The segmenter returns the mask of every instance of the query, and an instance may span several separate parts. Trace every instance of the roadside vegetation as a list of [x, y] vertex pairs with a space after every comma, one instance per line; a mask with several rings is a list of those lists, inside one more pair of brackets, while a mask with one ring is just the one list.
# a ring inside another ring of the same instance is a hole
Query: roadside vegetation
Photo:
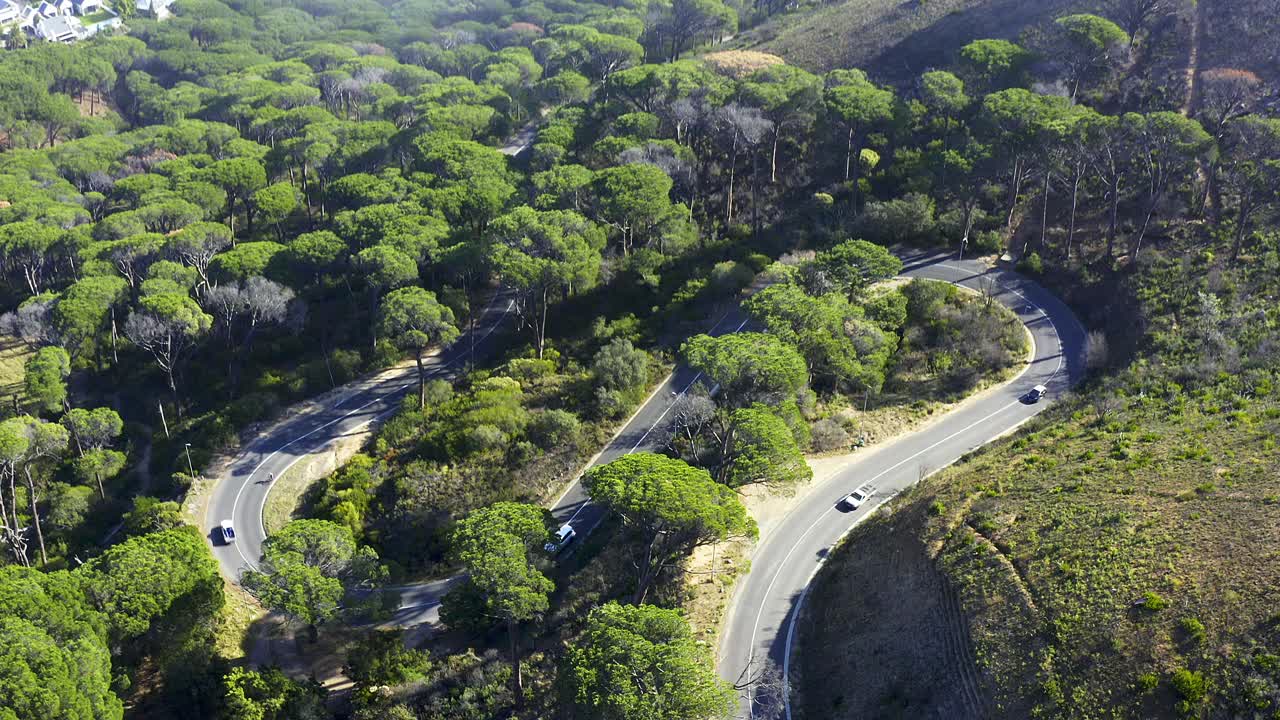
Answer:
[[[0, 61], [0, 332], [12, 340], [0, 416], [0, 589], [6, 631], [0, 634], [0, 689], [18, 718], [320, 718], [331, 698], [353, 717], [713, 717], [733, 702], [702, 641], [715, 630], [688, 626], [692, 559], [757, 536], [743, 493], [794, 494], [810, 479], [805, 452], [838, 452], [877, 439], [886, 413], [912, 414], [994, 382], [1026, 356], [1022, 328], [989, 299], [928, 282], [879, 285], [902, 267], [886, 248], [906, 244], [1007, 257], [1075, 305], [1098, 334], [1095, 387], [977, 477], [939, 486], [922, 515], [936, 566], [957, 588], [983, 671], [1035, 683], [1034, 697], [985, 680], [983, 693], [1004, 707], [1057, 713], [1070, 703], [1146, 716], [1259, 706], [1270, 685], [1269, 628], [1245, 557], [1215, 555], [1230, 539], [1196, 507], [1252, 499], [1270, 460], [1272, 344], [1280, 128], [1271, 113], [1275, 63], [1228, 46], [1256, 30], [1220, 8], [1120, 0], [1104, 8], [1036, 5], [1043, 18], [992, 23], [991, 32], [954, 31], [953, 52], [904, 63], [868, 51], [867, 67], [799, 63], [790, 53], [714, 52], [722, 39], [796, 8], [767, 1], [745, 8], [710, 0], [639, 4], [279, 4], [178, 0], [168, 21], [130, 18], [128, 32], [69, 45], [7, 42]], [[333, 699], [302, 673], [229, 661], [221, 652], [245, 613], [227, 612], [204, 534], [182, 529], [179, 502], [211, 462], [295, 403], [407, 359], [419, 367], [417, 386], [363, 454], [315, 486], [242, 584], [314, 641], [335, 624], [386, 617], [386, 583], [468, 569], [441, 609], [446, 631], [422, 651], [380, 632], [350, 642], [349, 693]], [[543, 508], [678, 361], [699, 369], [709, 382], [680, 401], [659, 453], [638, 453], [588, 472], [585, 485], [610, 518], [569, 557], [552, 563], [542, 546], [552, 529]], [[491, 352], [474, 357], [454, 384], [427, 379], [422, 358], [468, 331], [494, 297], [514, 303], [514, 318]], [[972, 598], [1010, 566], [1034, 605], [1026, 623], [988, 622]], [[711, 338], [708, 321], [739, 304], [753, 320], [748, 332]], [[1059, 552], [1089, 537], [1134, 557], [1132, 574], [1097, 549]], [[926, 3], [873, 17], [901, 29], [921, 27], [890, 16], [961, 5]], [[1265, 532], [1271, 491], [1240, 517]], [[712, 583], [745, 571], [744, 559], [712, 561]], [[1155, 511], [1159, 553], [1133, 550]], [[1118, 502], [1094, 528], [1081, 498]], [[1009, 561], [974, 565], [964, 530], [976, 545]], [[498, 150], [528, 127], [533, 141], [513, 158]], [[1248, 672], [1223, 647], [1260, 649]], [[1100, 596], [1138, 616], [1127, 632]], [[1182, 68], [1190, 35], [1206, 65]], [[1131, 701], [1120, 678], [1150, 692]], [[670, 687], [658, 707], [643, 692]], [[47, 667], [86, 669], [53, 679]]]
[[[1214, 259], [1205, 253], [1192, 261], [1154, 260], [1136, 289], [1149, 324], [1148, 342], [1131, 368], [1095, 377], [1077, 398], [1067, 399], [1021, 433], [927, 482], [888, 514], [852, 535], [817, 585], [804, 637], [804, 695], [810, 715], [853, 717], [908, 699], [930, 702], [929, 691], [905, 672], [858, 690], [831, 678], [832, 661], [849, 678], [867, 675], [872, 646], [897, 648], [904, 642], [870, 629], [832, 635], [821, 627], [865, 627], [867, 607], [847, 600], [881, 562], [851, 549], [899, 547], [923, 560], [900, 578], [903, 587], [918, 587], [940, 573], [942, 593], [955, 593], [964, 611], [919, 618], [931, 632], [970, 636], [982, 695], [1007, 715], [1117, 712], [1125, 717], [1206, 716], [1274, 709], [1274, 698], [1264, 689], [1273, 683], [1274, 611], [1261, 589], [1276, 570], [1271, 553], [1258, 551], [1280, 541], [1275, 533], [1280, 405], [1274, 361], [1274, 310], [1267, 299], [1276, 289], [1276, 275], [1263, 264], [1222, 273], [1216, 293], [1205, 277]], [[934, 689], [941, 704], [964, 695], [958, 682]], [[921, 664], [964, 662], [940, 649]], [[903, 658], [921, 652], [901, 647]], [[1224, 308], [1220, 292], [1233, 298]]]

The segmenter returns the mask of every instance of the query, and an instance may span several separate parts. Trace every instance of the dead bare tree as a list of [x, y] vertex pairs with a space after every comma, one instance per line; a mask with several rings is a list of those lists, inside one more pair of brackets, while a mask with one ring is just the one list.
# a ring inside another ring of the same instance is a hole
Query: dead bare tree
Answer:
[[780, 668], [771, 660], [757, 658], [754, 653], [734, 683], [734, 687], [750, 705], [750, 717], [761, 720], [777, 720], [784, 715], [789, 686]]

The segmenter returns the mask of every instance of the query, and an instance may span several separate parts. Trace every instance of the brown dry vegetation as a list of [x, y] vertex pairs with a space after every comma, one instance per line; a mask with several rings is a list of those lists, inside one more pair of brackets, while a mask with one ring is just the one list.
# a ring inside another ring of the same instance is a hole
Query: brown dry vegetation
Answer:
[[706, 55], [702, 58], [708, 65], [721, 74], [737, 79], [745, 78], [758, 71], [771, 66], [785, 63], [782, 58], [768, 53], [746, 50], [731, 50], [712, 53]]

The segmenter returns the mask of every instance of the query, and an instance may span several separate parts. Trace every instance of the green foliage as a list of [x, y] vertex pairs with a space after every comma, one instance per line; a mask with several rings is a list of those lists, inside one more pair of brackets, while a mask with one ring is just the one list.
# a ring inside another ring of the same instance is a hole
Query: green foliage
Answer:
[[1146, 591], [1140, 604], [1144, 609], [1154, 612], [1166, 609], [1170, 605], [1165, 598], [1153, 591]]
[[1204, 642], [1206, 635], [1206, 629], [1203, 623], [1199, 620], [1193, 617], [1184, 618], [1179, 621], [1179, 626], [1185, 634], [1187, 639], [1191, 642], [1197, 644]]
[[[199, 532], [188, 526], [135, 537], [114, 547], [85, 565], [80, 572], [91, 604], [106, 616], [113, 639], [122, 640], [137, 636], [147, 631], [153, 621], [169, 612], [178, 605], [196, 617], [210, 617], [223, 604], [223, 586], [217, 565]], [[146, 577], [146, 583], [139, 583], [139, 578]]]
[[836, 290], [854, 298], [873, 283], [896, 276], [902, 270], [902, 262], [884, 247], [862, 240], [853, 240], [840, 243], [832, 248], [818, 254], [814, 260], [805, 266], [804, 273], [810, 292], [819, 296], [831, 290]]
[[379, 565], [376, 553], [370, 548], [358, 545], [349, 527], [323, 520], [294, 520], [264, 541], [260, 570], [245, 571], [241, 579], [242, 585], [269, 607], [308, 625], [320, 625], [336, 617], [342, 608], [357, 612], [377, 602], [376, 594], [369, 594], [362, 600], [350, 595], [352, 590], [372, 588], [386, 576], [386, 569]]
[[344, 672], [360, 689], [369, 690], [382, 686], [395, 686], [426, 678], [432, 667], [431, 657], [427, 651], [407, 648], [401, 633], [374, 630], [364, 635], [348, 652]]
[[31, 569], [10, 566], [0, 569], [0, 662], [0, 692], [5, 699], [4, 708], [15, 718], [55, 718], [59, 720], [120, 719], [123, 714], [122, 703], [111, 691], [111, 659], [105, 641], [105, 626], [101, 616], [86, 606], [78, 575], [66, 572], [44, 573]]
[[784, 420], [765, 407], [757, 405], [750, 408], [742, 408], [732, 411], [729, 422], [729, 438], [721, 458], [718, 479], [729, 486], [735, 488], [758, 483], [784, 492], [793, 492], [796, 485], [812, 479], [812, 471], [805, 460], [794, 435]]
[[592, 611], [581, 639], [568, 649], [562, 667], [567, 696], [579, 717], [624, 720], [706, 720], [727, 715], [736, 703], [736, 693], [732, 686], [716, 677], [708, 654], [693, 638], [688, 624], [679, 612], [648, 605], [627, 606], [611, 602]]
[[1033, 275], [1039, 275], [1044, 273], [1044, 264], [1041, 257], [1038, 253], [1034, 252], [1019, 260], [1017, 268], [1021, 272]]
[[[813, 298], [795, 285], [772, 285], [744, 302], [744, 309], [770, 331], [771, 335], [789, 343], [801, 351], [817, 385], [832, 388], [853, 388], [878, 392], [884, 383], [886, 367], [897, 345], [897, 336], [863, 317], [862, 310], [836, 293]], [[817, 285], [825, 274], [816, 270], [811, 275]]]
[[12, 718], [48, 718], [58, 720], [88, 720], [92, 718], [121, 718], [123, 714], [121, 703], [109, 690], [110, 660], [105, 648], [91, 638], [62, 645], [41, 628], [21, 618], [0, 616], [0, 693], [5, 699], [5, 714]]
[[682, 461], [650, 453], [634, 453], [588, 471], [582, 480], [592, 501], [601, 503], [620, 516], [627, 527], [635, 536], [635, 560], [638, 573], [635, 597], [641, 602], [653, 580], [668, 567], [698, 546], [735, 537], [755, 537], [758, 529], [733, 490], [714, 481], [706, 471], [691, 466]]
[[521, 683], [520, 659], [517, 648], [519, 624], [534, 619], [549, 609], [549, 595], [556, 585], [539, 570], [533, 558], [548, 537], [547, 524], [548, 512], [540, 507], [517, 503], [503, 502], [473, 512], [456, 525], [450, 537], [451, 553], [468, 574], [464, 582], [444, 596], [440, 617], [445, 623], [461, 627], [475, 627], [487, 623], [500, 622], [506, 625], [510, 637], [511, 661], [518, 691]]
[[70, 373], [70, 357], [66, 351], [59, 347], [45, 347], [38, 350], [26, 360], [24, 368], [24, 384], [27, 397], [32, 399], [42, 411], [53, 413], [62, 410], [67, 398], [66, 378]]
[[902, 197], [886, 201], [869, 202], [854, 226], [856, 232], [871, 241], [884, 245], [903, 243], [912, 244], [929, 244], [936, 240], [937, 230], [934, 201], [928, 196], [918, 193], [910, 193]]
[[598, 277], [603, 234], [595, 224], [578, 214], [570, 211], [538, 211], [528, 207], [522, 207], [495, 220], [489, 228], [495, 242], [493, 261], [495, 269], [503, 278], [504, 282], [520, 291], [531, 311], [538, 358], [542, 357], [545, 347], [547, 312], [553, 293], [561, 293], [571, 288], [582, 290], [590, 288]]
[[300, 683], [290, 679], [279, 669], [274, 667], [258, 671], [241, 668], [235, 668], [222, 679], [224, 695], [220, 717], [226, 720], [321, 720], [330, 716], [324, 706], [324, 690], [316, 681]]
[[557, 409], [551, 409], [533, 415], [527, 430], [530, 439], [539, 447], [545, 450], [550, 450], [567, 446], [575, 446], [578, 442], [580, 436], [581, 424], [577, 417], [571, 412]]
[[143, 496], [134, 497], [132, 509], [124, 515], [124, 531], [130, 536], [138, 536], [181, 528], [185, 524], [179, 503]]
[[1197, 704], [1205, 698], [1209, 689], [1209, 684], [1205, 677], [1199, 672], [1192, 671], [1184, 668], [1177, 671], [1170, 678], [1171, 684], [1180, 697], [1189, 704]]
[[681, 354], [690, 366], [701, 373], [712, 384], [719, 386], [718, 401], [727, 407], [743, 407], [757, 401], [770, 402], [791, 398], [805, 386], [808, 374], [804, 359], [797, 351], [773, 335], [741, 332], [718, 337], [700, 335], [687, 340], [681, 348]]
[[1000, 39], [981, 39], [968, 44], [961, 49], [960, 56], [962, 71], [969, 77], [971, 81], [989, 92], [1023, 84], [1025, 80], [1025, 74], [1033, 58], [1033, 54], [1011, 41]]
[[628, 400], [648, 384], [648, 357], [645, 352], [634, 347], [630, 340], [615, 338], [597, 352], [592, 364], [592, 377], [600, 412], [606, 417], [616, 417], [622, 409], [628, 405]]

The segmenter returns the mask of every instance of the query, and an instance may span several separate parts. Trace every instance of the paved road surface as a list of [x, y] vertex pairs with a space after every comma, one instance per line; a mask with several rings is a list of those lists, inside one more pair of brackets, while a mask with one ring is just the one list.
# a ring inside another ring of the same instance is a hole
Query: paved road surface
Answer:
[[[691, 390], [701, 377], [698, 373], [682, 365], [657, 389], [606, 447], [590, 462], [589, 467], [605, 464], [633, 452], [659, 449], [659, 443], [655, 441], [655, 432], [667, 424], [670, 409], [683, 394]], [[437, 622], [440, 599], [460, 578], [456, 577], [397, 588], [401, 594], [400, 608], [391, 619], [391, 624], [405, 626]], [[604, 517], [605, 511], [601, 506], [590, 503], [582, 484], [576, 480], [556, 502], [551, 511], [558, 524], [569, 523], [574, 527], [580, 540], [589, 534]], [[746, 317], [735, 307], [716, 321], [709, 334], [720, 335], [741, 330], [746, 324]]]
[[[985, 274], [1005, 287], [998, 298], [1015, 309], [1036, 336], [1037, 358], [1020, 381], [952, 414], [924, 432], [870, 453], [814, 492], [759, 549], [726, 633], [721, 670], [727, 678], [736, 679], [744, 662], [734, 659], [752, 657], [751, 647], [771, 647], [794, 596], [806, 583], [818, 553], [792, 552], [788, 538], [828, 548], [853, 519], [862, 517], [894, 488], [916, 481], [920, 464], [937, 470], [970, 448], [985, 443], [1045, 406], [1017, 404], [1015, 396], [1043, 379], [1052, 393], [1062, 391], [1079, 373], [1078, 353], [1083, 346], [1083, 331], [1065, 306], [1039, 287], [1005, 270]], [[263, 538], [261, 512], [267, 485], [258, 483], [270, 473], [277, 477], [300, 458], [323, 448], [332, 440], [394, 410], [417, 379], [411, 367], [393, 379], [355, 391], [337, 407], [297, 418], [254, 441], [238, 456], [216, 489], [206, 521], [212, 539], [220, 518], [232, 517], [241, 536], [236, 546], [213, 545], [225, 574], [233, 578], [258, 560]], [[657, 449], [655, 434], [669, 422], [668, 414], [675, 401], [701, 378], [682, 365], [659, 387], [592, 463], [595, 467], [632, 452]], [[391, 624], [406, 626], [437, 622], [440, 598], [458, 581], [456, 577], [394, 588], [402, 594]], [[947, 280], [977, 288], [987, 269], [979, 263], [950, 261], [940, 254], [909, 257], [903, 274]], [[589, 502], [581, 483], [575, 482], [557, 501], [551, 511], [558, 522], [570, 522], [583, 538], [600, 523], [605, 510]], [[855, 479], [887, 470], [875, 484], [881, 491], [853, 518], [829, 511], [836, 498], [856, 485]], [[746, 317], [736, 308], [717, 320], [710, 332], [716, 336], [745, 328]], [[457, 358], [468, 344], [465, 336], [432, 364], [432, 372], [445, 372], [444, 365]], [[486, 337], [502, 319], [506, 309], [491, 307], [479, 325]], [[748, 634], [739, 627], [745, 617], [758, 614], [762, 622]], [[792, 563], [784, 579], [775, 580], [781, 557]], [[1070, 352], [1067, 359], [1058, 349], [1057, 332], [1061, 332]], [[782, 598], [781, 602], [762, 603], [770, 609], [747, 612], [747, 607], [762, 607], [761, 598]], [[781, 662], [781, 651], [768, 653]]]
[[[248, 443], [233, 460], [215, 487], [206, 512], [204, 528], [223, 572], [228, 578], [237, 579], [243, 569], [256, 567], [266, 535], [262, 520], [262, 510], [273, 479], [281, 477], [288, 468], [303, 457], [321, 451], [331, 442], [382, 418], [398, 408], [401, 398], [417, 386], [417, 370], [414, 365], [402, 370], [351, 384], [334, 405], [302, 413]], [[476, 351], [479, 356], [490, 347], [489, 337], [502, 323], [512, 308], [510, 296], [498, 293], [486, 307], [475, 325]], [[471, 349], [471, 334], [469, 330], [447, 349], [425, 361], [431, 376], [440, 377], [453, 373], [464, 364]], [[236, 543], [228, 545], [221, 542], [219, 524], [223, 519], [231, 519], [237, 535]]]
[[[989, 270], [974, 261], [959, 262], [931, 254], [906, 258], [906, 275], [941, 279], [975, 289], [994, 279], [997, 299], [1014, 311], [1030, 330], [1035, 340], [1034, 360], [1016, 380], [981, 395], [948, 414], [925, 429], [859, 455], [842, 470], [808, 491], [805, 497], [754, 551], [750, 573], [739, 583], [721, 640], [719, 672], [722, 678], [741, 685], [771, 667], [787, 675], [794, 630], [792, 620], [803, 601], [809, 582], [829, 550], [852, 526], [872, 513], [878, 505], [928, 474], [957, 461], [964, 454], [1001, 436], [1041, 411], [1082, 377], [1085, 333], [1075, 316], [1064, 304], [1038, 285], [1007, 270]], [[874, 485], [874, 495], [857, 511], [845, 512], [836, 506], [838, 499], [865, 482]], [[768, 713], [755, 711], [768, 702], [762, 691], [756, 705], [751, 690], [744, 691], [739, 718], [765, 717]], [[1048, 399], [1035, 404], [1024, 404], [1019, 397], [1038, 383], [1049, 387]], [[783, 713], [790, 719], [790, 707]]]
[[538, 128], [541, 118], [535, 118], [520, 129], [513, 138], [504, 145], [500, 150], [503, 154], [513, 157], [517, 156], [530, 146], [536, 137]]

